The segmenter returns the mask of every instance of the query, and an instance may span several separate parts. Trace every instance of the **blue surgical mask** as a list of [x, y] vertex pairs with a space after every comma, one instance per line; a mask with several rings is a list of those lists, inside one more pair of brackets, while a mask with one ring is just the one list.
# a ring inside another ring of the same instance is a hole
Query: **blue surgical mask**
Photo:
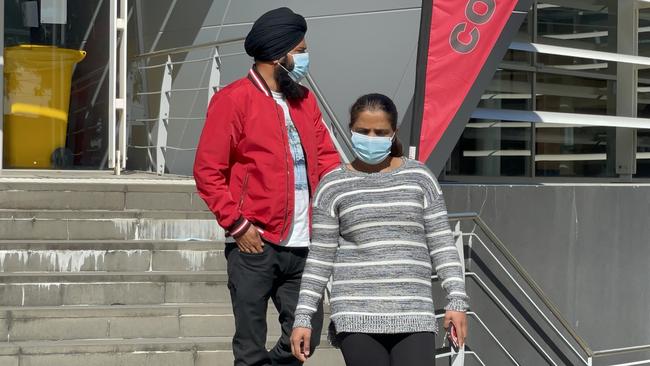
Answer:
[[352, 144], [359, 159], [368, 164], [375, 165], [385, 160], [389, 156], [393, 141], [394, 135], [389, 137], [382, 137], [368, 136], [352, 131]]
[[286, 70], [293, 81], [299, 82], [305, 77], [309, 70], [309, 53], [298, 53], [296, 54], [292, 54], [294, 63], [294, 68], [290, 71], [283, 67], [285, 66], [279, 65]]

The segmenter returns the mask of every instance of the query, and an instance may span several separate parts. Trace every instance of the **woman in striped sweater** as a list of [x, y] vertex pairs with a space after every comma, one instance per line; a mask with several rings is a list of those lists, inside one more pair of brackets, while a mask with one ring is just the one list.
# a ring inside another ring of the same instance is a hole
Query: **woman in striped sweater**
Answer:
[[435, 335], [437, 328], [432, 297], [431, 276], [436, 272], [447, 295], [445, 329], [453, 322], [462, 346], [467, 330], [465, 311], [468, 306], [461, 263], [448, 222], [446, 208], [440, 187], [432, 173], [420, 162], [403, 158], [401, 145], [397, 139], [397, 111], [391, 99], [381, 94], [369, 94], [359, 98], [351, 108], [352, 141], [358, 157], [352, 164], [340, 167], [324, 177], [313, 200], [313, 229], [310, 250], [303, 276], [292, 336], [292, 351], [303, 363], [309, 355], [312, 315], [316, 312], [329, 277], [333, 276], [331, 304], [333, 328], [330, 337], [331, 342], [340, 347], [347, 365], [400, 366], [435, 365]]

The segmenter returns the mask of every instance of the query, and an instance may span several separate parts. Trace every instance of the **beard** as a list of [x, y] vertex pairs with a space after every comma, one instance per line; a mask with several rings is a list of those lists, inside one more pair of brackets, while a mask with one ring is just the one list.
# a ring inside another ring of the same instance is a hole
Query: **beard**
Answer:
[[277, 84], [280, 92], [288, 99], [302, 99], [306, 97], [307, 93], [306, 88], [305, 88], [291, 78], [286, 70], [292, 70], [294, 65], [288, 65], [286, 60], [281, 63], [281, 67], [277, 67], [274, 73], [274, 77]]

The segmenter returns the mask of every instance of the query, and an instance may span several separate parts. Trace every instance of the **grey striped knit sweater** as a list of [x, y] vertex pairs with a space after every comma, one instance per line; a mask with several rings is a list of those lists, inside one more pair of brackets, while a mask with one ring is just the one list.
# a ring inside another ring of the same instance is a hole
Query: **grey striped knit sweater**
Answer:
[[439, 185], [430, 171], [418, 161], [404, 159], [402, 166], [388, 173], [362, 173], [341, 167], [323, 177], [313, 201], [313, 224], [312, 243], [302, 279], [294, 326], [310, 328], [312, 316], [318, 306], [329, 277], [333, 274], [333, 284], [331, 294], [331, 317], [337, 332], [384, 333], [437, 332], [431, 288], [431, 275], [437, 272], [448, 295], [446, 310], [465, 311], [468, 307], [462, 269], [448, 221], [446, 208]]

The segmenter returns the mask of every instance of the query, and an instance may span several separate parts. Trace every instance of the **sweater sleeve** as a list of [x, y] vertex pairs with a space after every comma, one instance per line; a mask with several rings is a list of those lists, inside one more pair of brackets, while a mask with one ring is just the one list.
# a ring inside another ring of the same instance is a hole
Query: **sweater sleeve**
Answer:
[[427, 243], [430, 253], [432, 263], [441, 282], [441, 285], [446, 292], [448, 303], [445, 307], [445, 310], [459, 311], [465, 311], [469, 308], [468, 299], [465, 289], [465, 283], [462, 265], [458, 251], [456, 247], [451, 229], [449, 224], [446, 206], [442, 193], [435, 179], [431, 176], [433, 187], [424, 191], [430, 192], [427, 196], [424, 212], [424, 219]]
[[339, 225], [338, 218], [331, 216], [329, 212], [321, 208], [315, 207], [313, 211], [312, 241], [302, 277], [301, 286], [298, 303], [295, 313], [295, 319], [293, 327], [311, 328], [311, 320], [318, 307], [328, 281], [332, 273], [336, 254], [338, 246], [339, 230]]

